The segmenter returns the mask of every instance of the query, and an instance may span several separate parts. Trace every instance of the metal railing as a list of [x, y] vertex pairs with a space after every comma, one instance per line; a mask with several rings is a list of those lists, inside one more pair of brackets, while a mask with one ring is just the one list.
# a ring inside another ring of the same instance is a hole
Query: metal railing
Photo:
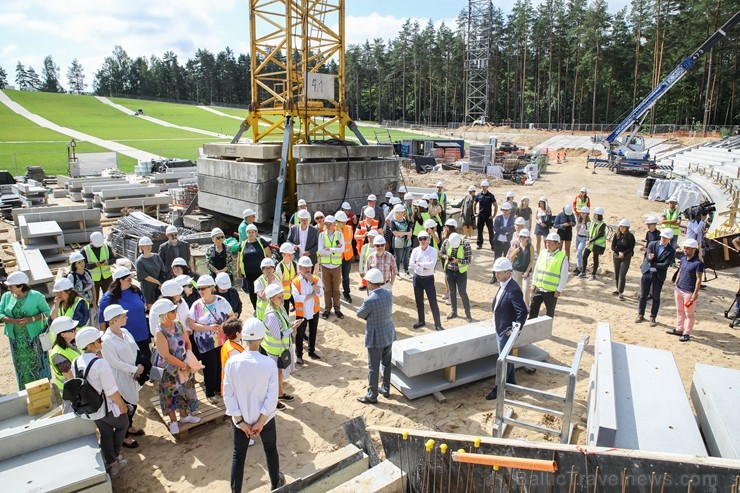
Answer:
[[[498, 391], [498, 395], [496, 407], [496, 423], [497, 437], [502, 438], [506, 424], [528, 428], [552, 436], [558, 437], [561, 443], [565, 444], [569, 442], [571, 433], [571, 426], [578, 371], [584, 350], [589, 341], [589, 337], [585, 335], [580, 337], [572, 365], [568, 367], [515, 356], [511, 354], [515, 344], [523, 329], [515, 325], [513, 332], [506, 345], [499, 355], [497, 362], [496, 380]], [[507, 367], [509, 363], [520, 364], [528, 368], [548, 371], [567, 376], [567, 386], [565, 395], [558, 394], [521, 385], [506, 383]], [[561, 425], [560, 430], [505, 416], [504, 410], [506, 404], [550, 415], [561, 418]], [[506, 395], [509, 390], [545, 401], [554, 402], [561, 406], [562, 410], [555, 409], [519, 400], [507, 399]]]

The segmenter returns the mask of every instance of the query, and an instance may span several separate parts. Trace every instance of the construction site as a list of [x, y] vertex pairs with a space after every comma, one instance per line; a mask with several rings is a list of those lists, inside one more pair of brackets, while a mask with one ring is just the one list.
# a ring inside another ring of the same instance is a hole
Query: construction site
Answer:
[[[472, 320], [449, 319], [442, 331], [411, 328], [417, 317], [412, 279], [400, 276], [393, 289], [395, 328], [390, 396], [369, 407], [356, 402], [367, 385], [367, 352], [363, 344], [365, 321], [354, 314], [365, 299], [357, 264], [351, 265], [352, 301], [341, 301], [346, 317], [320, 320], [317, 345], [323, 357], [299, 367], [284, 384], [297, 399], [276, 415], [278, 449], [287, 484], [274, 491], [287, 492], [723, 492], [740, 493], [740, 323], [737, 319], [740, 216], [740, 135], [640, 134], [651, 108], [740, 23], [740, 10], [664, 78], [609, 132], [521, 129], [489, 123], [486, 1], [468, 1], [465, 122], [459, 127], [444, 129], [415, 126], [404, 139], [391, 139], [391, 129], [374, 128], [375, 139], [368, 138], [351, 116], [345, 93], [345, 0], [250, 1], [250, 40], [253, 100], [242, 122], [232, 116], [233, 134], [210, 132], [194, 161], [108, 147], [138, 160], [134, 174], [119, 171], [110, 155], [89, 156], [74, 147], [91, 136], [55, 124], [15, 102], [11, 91], [0, 91], [0, 104], [22, 117], [68, 135], [68, 174], [51, 176], [42, 168], [29, 167], [23, 177], [0, 171], [3, 221], [0, 225], [0, 266], [3, 276], [18, 269], [52, 305], [54, 282], [67, 274], [70, 254], [82, 250], [94, 232], [102, 233], [118, 258], [116, 267], [134, 268], [142, 236], [152, 238], [154, 251], [166, 241], [169, 225], [189, 244], [195, 272], [208, 272], [205, 256], [215, 227], [226, 233], [228, 247], [238, 250], [237, 229], [247, 208], [276, 258], [301, 199], [312, 213], [335, 214], [345, 201], [358, 216], [371, 196], [397, 195], [402, 187], [415, 195], [434, 194], [442, 181], [448, 204], [456, 204], [485, 179], [501, 204], [510, 192], [518, 203], [543, 197], [556, 214], [584, 189], [600, 208], [611, 234], [626, 217], [641, 240], [648, 216], [660, 216], [674, 197], [686, 218], [702, 213], [708, 220], [704, 249], [705, 281], [696, 305], [696, 327], [688, 344], [665, 332], [676, 325], [672, 286], [663, 288], [664, 303], [656, 328], [633, 323], [640, 295], [642, 253], [636, 253], [626, 277], [624, 298], [611, 296], [616, 275], [610, 261], [603, 261], [595, 282], [571, 276], [558, 302], [556, 317], [540, 316], [515, 329], [504, 349], [499, 352], [491, 310], [498, 287], [490, 283], [494, 254], [487, 248], [474, 251], [468, 275]], [[232, 429], [224, 404], [206, 400], [202, 374], [196, 377], [200, 423], [181, 425], [176, 435], [169, 432], [156, 384], [143, 385], [135, 422], [146, 432], [137, 451], [125, 451], [129, 467], [113, 479], [106, 472], [93, 423], [63, 412], [59, 396], [42, 384], [17, 390], [8, 339], [1, 338], [0, 359], [0, 479], [9, 491], [91, 492], [229, 491]], [[270, 491], [263, 446], [250, 447], [244, 479], [245, 491]], [[136, 111], [99, 96], [97, 103], [158, 125], [143, 103]], [[449, 312], [442, 275], [436, 278], [442, 315]], [[518, 384], [506, 383], [506, 364], [515, 364]], [[448, 206], [446, 216], [460, 219], [460, 207]], [[494, 401], [483, 399], [495, 385], [500, 390]], [[339, 75], [325, 73], [329, 62], [338, 64]], [[248, 295], [239, 291], [246, 308]]]

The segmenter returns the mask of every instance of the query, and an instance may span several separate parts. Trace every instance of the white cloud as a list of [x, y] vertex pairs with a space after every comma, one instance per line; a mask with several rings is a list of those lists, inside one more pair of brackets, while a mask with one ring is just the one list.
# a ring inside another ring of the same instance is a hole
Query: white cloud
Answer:
[[[345, 30], [346, 38], [346, 46], [353, 44], [363, 44], [366, 40], [371, 42], [377, 38], [381, 38], [386, 41], [397, 37], [403, 26], [409, 18], [399, 18], [392, 15], [385, 15], [374, 12], [365, 16], [360, 16], [346, 15], [346, 22]], [[452, 29], [455, 29], [456, 19], [451, 18], [434, 21], [432, 22], [437, 29], [443, 22]], [[411, 17], [411, 22], [417, 22], [422, 29], [427, 25], [429, 18]]]

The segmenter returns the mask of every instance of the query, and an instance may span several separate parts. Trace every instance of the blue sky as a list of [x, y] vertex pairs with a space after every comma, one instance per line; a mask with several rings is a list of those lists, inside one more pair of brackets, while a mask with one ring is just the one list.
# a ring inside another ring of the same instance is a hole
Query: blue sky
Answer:
[[[248, 0], [1, 0], [0, 5], [0, 65], [7, 73], [10, 84], [14, 84], [16, 63], [20, 60], [26, 67], [32, 66], [40, 73], [44, 57], [50, 54], [61, 68], [62, 82], [66, 87], [66, 70], [73, 58], [78, 58], [85, 70], [86, 82], [91, 85], [94, 73], [116, 45], [121, 45], [132, 58], [139, 56], [160, 55], [169, 50], [174, 51], [183, 63], [200, 47], [217, 52], [229, 45], [236, 53], [248, 52]], [[468, 4], [467, 0], [346, 0], [347, 43], [352, 44], [379, 37], [386, 39], [394, 38], [407, 18], [417, 19], [423, 25], [431, 18], [437, 25], [443, 21], [452, 26], [460, 10]], [[629, 0], [607, 0], [612, 13], [625, 5]], [[514, 1], [495, 0], [494, 4], [507, 11]], [[535, 5], [542, 0], [532, 0]]]

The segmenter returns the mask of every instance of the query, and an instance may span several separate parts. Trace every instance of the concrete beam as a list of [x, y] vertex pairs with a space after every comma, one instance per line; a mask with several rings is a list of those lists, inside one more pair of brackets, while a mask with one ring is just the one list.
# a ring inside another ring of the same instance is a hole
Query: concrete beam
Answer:
[[221, 143], [212, 143], [204, 144], [203, 149], [204, 154], [208, 156], [218, 157], [226, 157], [250, 159], [261, 160], [275, 160], [280, 158], [282, 146], [281, 142], [275, 143], [239, 144]]
[[740, 460], [740, 415], [738, 411], [740, 407], [740, 370], [700, 364], [696, 364], [690, 394], [697, 415], [697, 419], [711, 456]]
[[[348, 175], [350, 180], [390, 179], [398, 181], [399, 175], [400, 161], [395, 159], [379, 159], [370, 161], [350, 162], [348, 166], [346, 161], [329, 161], [296, 163], [296, 180], [298, 184], [318, 184], [332, 181], [345, 182]], [[373, 189], [373, 193], [378, 192]]]
[[328, 493], [355, 493], [359, 492], [368, 493], [397, 493], [402, 491], [404, 480], [406, 473], [390, 461], [386, 460], [376, 466], [368, 470], [356, 477], [339, 486], [328, 491]]
[[119, 209], [126, 207], [140, 207], [156, 205], [169, 205], [171, 198], [169, 195], [161, 194], [148, 197], [140, 197], [120, 199], [111, 199], [105, 200], [102, 204], [104, 210]]
[[[453, 366], [491, 356], [498, 355], [498, 350], [495, 330], [488, 321], [465, 325], [455, 330], [434, 332], [393, 342], [392, 363], [407, 376], [412, 377]], [[527, 321], [517, 341], [517, 348], [550, 338], [552, 334], [552, 318], [543, 316]]]
[[254, 183], [232, 180], [234, 179], [202, 175], [198, 175], [198, 188], [199, 192], [203, 192], [240, 199], [249, 199], [249, 201], [256, 203], [265, 203], [271, 201], [274, 203], [277, 187], [277, 180], [271, 180], [266, 183]]
[[239, 162], [228, 160], [209, 158], [199, 158], [197, 163], [199, 175], [204, 175], [231, 179], [237, 181], [252, 183], [266, 183], [277, 178], [279, 174], [279, 161], [275, 161], [257, 162], [253, 161], [247, 162]]
[[125, 186], [127, 187], [119, 187], [97, 191], [95, 195], [99, 196], [102, 201], [106, 201], [110, 199], [121, 198], [140, 197], [153, 196], [160, 193], [160, 186], [131, 187]]
[[32, 422], [22, 427], [0, 430], [0, 442], [4, 444], [0, 449], [0, 462], [11, 458], [53, 445], [89, 435], [95, 436], [95, 426], [92, 421], [80, 419], [73, 414], [70, 413], [43, 420]]
[[301, 144], [292, 146], [293, 158], [302, 160], [309, 159], [336, 159], [340, 160], [353, 159], [391, 158], [394, 152], [393, 146], [387, 145], [357, 145], [339, 146], [315, 144]]
[[241, 215], [244, 209], [249, 208], [254, 209], [259, 222], [264, 222], [272, 218], [274, 214], [275, 200], [259, 204], [245, 200], [213, 194], [207, 192], [199, 191], [198, 200], [199, 206], [202, 210], [211, 211], [216, 211], [221, 214], [231, 216], [235, 218], [242, 219]]
[[609, 447], [614, 446], [617, 429], [617, 423], [612, 345], [609, 324], [601, 322], [597, 325], [594, 352], [594, 363], [592, 367], [589, 394], [589, 408], [587, 426], [587, 444], [591, 446], [602, 446]]

